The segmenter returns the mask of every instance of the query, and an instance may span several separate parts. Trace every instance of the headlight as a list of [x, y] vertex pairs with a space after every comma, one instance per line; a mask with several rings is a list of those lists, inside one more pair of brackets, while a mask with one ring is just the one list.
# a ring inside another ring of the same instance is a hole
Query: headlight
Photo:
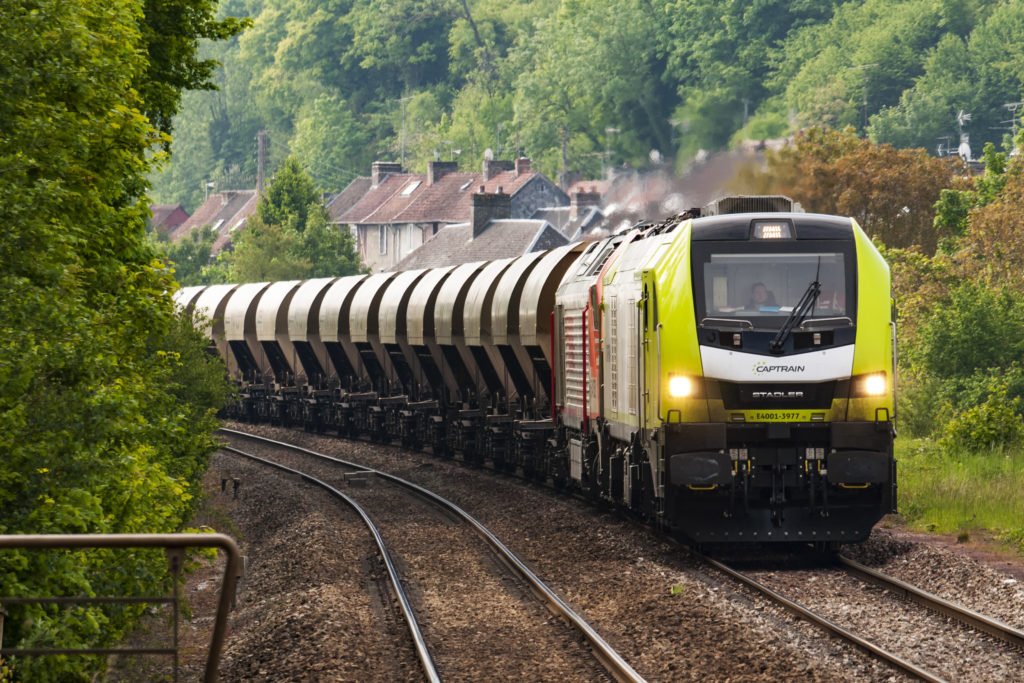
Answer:
[[885, 374], [874, 374], [865, 376], [862, 380], [862, 390], [864, 394], [871, 396], [879, 396], [885, 394], [887, 389], [886, 377]]
[[680, 376], [671, 376], [669, 382], [669, 395], [676, 398], [681, 398], [689, 396], [693, 391], [693, 383], [688, 377]]

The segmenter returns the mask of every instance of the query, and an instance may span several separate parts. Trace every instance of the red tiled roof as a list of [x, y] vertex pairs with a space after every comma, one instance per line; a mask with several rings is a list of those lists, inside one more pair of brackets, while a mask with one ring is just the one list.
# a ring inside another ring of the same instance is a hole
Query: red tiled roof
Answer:
[[400, 223], [417, 223], [434, 222], [455, 223], [469, 221], [471, 212], [471, 196], [478, 189], [480, 174], [461, 172], [455, 172], [443, 176], [432, 185], [426, 187], [417, 199], [401, 213], [394, 217], [393, 222]]
[[257, 195], [256, 190], [239, 190], [222, 192], [210, 196], [185, 222], [170, 232], [168, 236], [171, 241], [176, 241], [190, 233], [195, 229], [207, 225], [214, 226], [220, 231], [229, 227], [237, 225], [255, 211]]
[[340, 193], [331, 200], [327, 207], [328, 213], [332, 222], [337, 222], [340, 217], [362, 199], [369, 190], [372, 184], [372, 178], [360, 176], [356, 178]]
[[[455, 172], [444, 175], [432, 185], [426, 185], [427, 176], [422, 174], [390, 174], [376, 187], [371, 188], [354, 206], [339, 217], [336, 222], [354, 224], [431, 223], [456, 223], [470, 220], [472, 202], [471, 197], [483, 184], [485, 193], [496, 193], [499, 187], [505, 193], [513, 196], [541, 173], [537, 171], [529, 171], [516, 175], [514, 169], [500, 173], [488, 181], [483, 181], [483, 173]], [[400, 197], [402, 190], [418, 179], [420, 185], [406, 197]]]
[[588, 180], [584, 181], [578, 181], [572, 184], [565, 193], [570, 197], [574, 194], [579, 192], [596, 193], [602, 195], [606, 194], [611, 187], [612, 183], [607, 180]]
[[231, 239], [232, 229], [244, 229], [248, 217], [255, 213], [258, 197], [256, 190], [240, 190], [238, 191], [227, 191], [212, 195], [203, 203], [189, 219], [168, 234], [170, 241], [176, 241], [189, 234], [194, 230], [206, 225], [214, 227], [218, 234], [213, 244], [212, 251], [217, 253], [227, 246]]
[[183, 223], [189, 216], [180, 204], [155, 204], [149, 206], [152, 216], [150, 223], [155, 229], [165, 228], [170, 231]]
[[[339, 217], [339, 222], [351, 224], [374, 223], [390, 223], [392, 217], [406, 208], [426, 187], [426, 174], [393, 173], [387, 175], [376, 187], [371, 187], [355, 205]], [[401, 195], [415, 181], [421, 183], [406, 196]]]

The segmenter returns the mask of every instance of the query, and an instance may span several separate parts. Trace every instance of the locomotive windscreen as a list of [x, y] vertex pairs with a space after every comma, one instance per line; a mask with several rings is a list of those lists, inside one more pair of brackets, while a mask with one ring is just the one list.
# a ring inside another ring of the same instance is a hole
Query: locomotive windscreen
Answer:
[[820, 282], [820, 292], [807, 318], [855, 318], [855, 266], [853, 254], [832, 242], [827, 249], [802, 251], [760, 250], [735, 250], [734, 243], [725, 251], [716, 251], [712, 244], [704, 243], [694, 256], [694, 280], [698, 321], [706, 318], [746, 320], [760, 328], [778, 328], [794, 310], [812, 282]]

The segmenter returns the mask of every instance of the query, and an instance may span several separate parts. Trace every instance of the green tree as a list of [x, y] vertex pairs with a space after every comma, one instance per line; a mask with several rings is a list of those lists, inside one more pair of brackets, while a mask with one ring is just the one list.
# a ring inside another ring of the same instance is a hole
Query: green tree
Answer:
[[341, 190], [356, 176], [365, 174], [372, 160], [370, 135], [342, 98], [331, 95], [322, 95], [303, 109], [298, 116], [291, 148], [296, 157], [307, 160], [313, 181], [319, 186], [334, 190]]
[[651, 5], [637, 1], [611, 5], [594, 0], [563, 4], [555, 15], [539, 22], [537, 32], [518, 59], [519, 75], [516, 81], [515, 124], [522, 135], [525, 149], [550, 175], [560, 171], [563, 136], [570, 165], [566, 170], [584, 169], [594, 175], [600, 172], [605, 151], [609, 153], [605, 163], [617, 165], [624, 160], [635, 162], [645, 159], [652, 145], [661, 149], [669, 149], [669, 105], [659, 81], [660, 68], [656, 46], [646, 38], [658, 33], [658, 22]]
[[935, 205], [936, 215], [934, 219], [934, 226], [941, 236], [948, 238], [944, 247], [949, 252], [955, 251], [957, 243], [956, 239], [965, 236], [969, 230], [968, 219], [971, 211], [983, 207], [996, 200], [1008, 181], [1006, 154], [997, 152], [993, 143], [987, 143], [983, 151], [982, 160], [985, 169], [983, 174], [973, 178], [974, 189], [943, 189]]
[[245, 229], [233, 240], [233, 250], [227, 258], [230, 281], [239, 283], [302, 279], [308, 276], [311, 266], [309, 261], [297, 255], [300, 235], [293, 229], [286, 228], [278, 224], [266, 224], [257, 216], [249, 219]]
[[257, 205], [257, 212], [262, 222], [267, 225], [277, 225], [301, 232], [305, 229], [310, 205], [318, 203], [320, 195], [314, 183], [295, 157], [288, 157], [278, 168], [270, 185]]
[[943, 189], [959, 187], [962, 167], [948, 160], [932, 157], [923, 150], [898, 150], [887, 144], [881, 145], [857, 138], [853, 127], [840, 131], [812, 128], [797, 136], [794, 144], [777, 153], [768, 155], [767, 167], [747, 179], [749, 186], [761, 192], [786, 194], [801, 202], [807, 211], [853, 216], [868, 234], [882, 240], [887, 246], [900, 248], [917, 247], [930, 256], [937, 248], [939, 233], [933, 228], [935, 203]]
[[218, 20], [215, 16], [216, 2], [209, 0], [142, 0], [143, 17], [139, 24], [141, 38], [139, 47], [148, 55], [144, 68], [134, 83], [144, 102], [143, 111], [157, 129], [165, 133], [171, 133], [173, 116], [177, 113], [182, 90], [209, 89], [213, 87], [211, 77], [218, 63], [211, 59], [201, 59], [198, 54], [199, 39], [225, 40], [238, 34], [252, 22], [229, 17]]
[[294, 156], [286, 160], [278, 170], [266, 193], [257, 206], [257, 215], [250, 217], [245, 228], [233, 238], [233, 251], [221, 256], [227, 279], [234, 283], [297, 279], [309, 277], [342, 276], [362, 272], [352, 236], [347, 230], [331, 225], [315, 185]]
[[299, 239], [297, 250], [311, 265], [307, 277], [335, 277], [366, 272], [360, 261], [352, 234], [345, 226], [336, 226], [329, 223], [327, 214], [320, 205], [310, 206], [308, 222]]
[[[0, 4], [4, 38], [0, 49], [0, 221], [10, 227], [0, 233], [0, 447], [0, 533], [159, 532], [180, 530], [191, 512], [191, 492], [214, 445], [210, 436], [224, 391], [223, 369], [204, 357], [205, 342], [175, 310], [169, 294], [177, 287], [145, 238], [146, 176], [158, 145], [166, 140], [142, 112], [169, 111], [170, 102], [135, 88], [148, 76], [172, 80], [142, 35], [148, 27], [141, 3], [131, 0], [12, 0]], [[53, 554], [7, 553], [0, 556], [0, 595], [49, 595], [106, 593], [110, 587], [132, 595], [158, 592], [165, 559], [143, 551], [123, 554], [70, 552]], [[66, 611], [34, 606], [9, 606], [4, 625], [4, 646], [105, 646], [117, 641], [141, 612], [141, 606], [91, 606]], [[92, 680], [103, 667], [103, 660], [38, 658], [12, 662], [19, 680]], [[170, 13], [166, 33], [183, 37], [196, 27]], [[188, 3], [197, 10], [212, 9], [212, 3]]]
[[182, 286], [187, 286], [205, 284], [211, 284], [206, 276], [206, 271], [214, 262], [212, 255], [212, 248], [218, 234], [208, 225], [198, 230], [194, 230], [176, 243], [158, 241], [156, 246], [164, 252], [166, 262], [173, 267], [175, 280]]

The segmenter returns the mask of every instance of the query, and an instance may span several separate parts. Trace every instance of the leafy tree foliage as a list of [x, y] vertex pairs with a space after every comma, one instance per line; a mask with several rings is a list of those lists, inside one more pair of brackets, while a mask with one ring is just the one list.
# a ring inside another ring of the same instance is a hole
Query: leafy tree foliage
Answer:
[[307, 277], [311, 268], [310, 262], [297, 254], [299, 250], [299, 237], [297, 231], [275, 224], [266, 225], [258, 216], [250, 218], [245, 229], [235, 238], [233, 251], [226, 257], [230, 281], [242, 283], [302, 279]]
[[967, 281], [952, 289], [949, 295], [934, 305], [921, 331], [917, 358], [922, 370], [936, 376], [965, 377], [987, 368], [1007, 368], [1014, 362], [1020, 360], [1024, 351], [1024, 306], [1019, 297], [1005, 288], [991, 289], [980, 283]]
[[210, 226], [204, 226], [174, 243], [159, 241], [155, 246], [163, 251], [165, 260], [174, 270], [174, 278], [181, 286], [212, 284], [215, 280], [209, 269], [215, 264], [211, 253], [217, 234]]
[[813, 128], [796, 137], [795, 144], [768, 156], [767, 168], [747, 180], [762, 191], [786, 194], [801, 202], [807, 211], [854, 216], [866, 232], [892, 247], [902, 248], [917, 246], [929, 255], [936, 251], [939, 236], [934, 229], [934, 205], [944, 188], [957, 187], [960, 168], [947, 160], [931, 157], [923, 150], [897, 150], [887, 144], [879, 145], [857, 138], [852, 128], [840, 131]]
[[245, 229], [235, 237], [233, 250], [222, 257], [222, 265], [226, 270], [226, 278], [233, 282], [254, 282], [348, 275], [363, 272], [352, 236], [347, 230], [331, 225], [317, 189], [309, 176], [299, 165], [295, 158], [288, 158], [278, 170], [268, 190], [257, 206], [257, 215], [250, 218]]
[[[173, 63], [149, 55], [162, 49], [146, 39], [152, 18], [136, 0], [11, 0], [0, 4], [4, 38], [0, 49], [0, 217], [0, 317], [0, 509], [0, 533], [155, 532], [180, 530], [190, 514], [191, 492], [213, 447], [210, 433], [225, 390], [222, 368], [206, 355], [191, 322], [176, 313], [169, 295], [176, 285], [145, 239], [147, 174], [154, 147], [166, 140], [142, 112], [173, 112], [169, 91], [154, 92], [136, 88], [144, 79], [163, 80], [176, 90]], [[148, 553], [68, 553], [6, 553], [0, 556], [0, 595], [57, 595], [120, 592], [145, 595], [157, 590], [165, 559]], [[37, 606], [9, 606], [3, 634], [5, 647], [108, 646], [129, 628], [140, 607], [83, 607], [65, 611]], [[19, 680], [91, 680], [104, 662], [81, 659], [38, 658], [12, 662]], [[206, 31], [190, 21], [213, 11], [210, 2], [171, 2], [161, 4], [162, 32], [186, 41]], [[174, 8], [190, 7], [198, 17], [176, 16]], [[186, 84], [197, 85], [202, 75], [191, 71]], [[195, 54], [179, 45], [180, 59]]]
[[211, 77], [217, 65], [215, 60], [198, 58], [199, 39], [225, 40], [236, 35], [252, 22], [231, 17], [218, 20], [214, 17], [216, 5], [207, 0], [143, 0], [143, 19], [139, 25], [141, 37], [140, 46], [148, 55], [144, 68], [135, 84], [145, 104], [142, 111], [158, 129], [165, 133], [171, 133], [173, 116], [177, 113], [181, 91], [189, 89], [212, 89]]
[[308, 174], [301, 167], [297, 159], [289, 156], [278, 169], [271, 184], [257, 206], [257, 211], [264, 224], [275, 224], [288, 227], [295, 231], [302, 231], [305, 227], [310, 206], [318, 203], [319, 193]]

